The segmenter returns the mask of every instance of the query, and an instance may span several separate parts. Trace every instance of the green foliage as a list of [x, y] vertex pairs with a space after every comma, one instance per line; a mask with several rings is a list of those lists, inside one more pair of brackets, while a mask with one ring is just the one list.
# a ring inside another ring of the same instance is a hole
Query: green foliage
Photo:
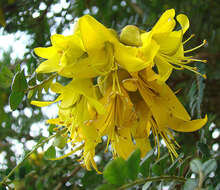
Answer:
[[12, 110], [18, 109], [17, 108], [21, 102], [25, 94], [25, 90], [27, 89], [27, 82], [24, 74], [24, 70], [20, 71], [18, 71], [14, 77], [12, 85], [12, 91], [10, 95], [9, 102], [10, 100], [10, 106]]
[[13, 74], [10, 69], [5, 66], [2, 66], [0, 73], [0, 87], [5, 88], [6, 88], [10, 87], [12, 82], [13, 76]]
[[117, 185], [121, 185], [125, 183], [127, 176], [127, 172], [126, 174], [127, 169], [126, 165], [126, 161], [121, 158], [116, 158], [118, 159], [113, 160], [107, 164], [104, 170], [103, 175], [106, 180], [111, 184]]
[[50, 146], [46, 151], [44, 154], [45, 159], [49, 160], [56, 157], [56, 150], [54, 146]]
[[139, 172], [140, 157], [141, 153], [139, 149], [138, 149], [132, 154], [131, 154], [127, 161], [127, 174], [129, 179], [134, 180], [136, 179]]
[[67, 141], [67, 137], [65, 137], [61, 135], [56, 137], [55, 138], [53, 144], [54, 146], [59, 148], [62, 149], [66, 146]]

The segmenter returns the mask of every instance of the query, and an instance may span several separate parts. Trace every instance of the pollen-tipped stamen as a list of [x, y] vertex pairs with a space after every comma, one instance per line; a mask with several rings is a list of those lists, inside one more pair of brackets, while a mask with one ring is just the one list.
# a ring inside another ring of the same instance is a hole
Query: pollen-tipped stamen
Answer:
[[195, 34], [192, 34], [190, 37], [183, 42], [182, 43], [183, 45], [193, 38], [194, 36], [195, 38]]
[[206, 44], [208, 42], [205, 40], [202, 41], [204, 42], [199, 45], [191, 49], [183, 51], [185, 52], [183, 53], [188, 53], [196, 50], [197, 49], [198, 49]]

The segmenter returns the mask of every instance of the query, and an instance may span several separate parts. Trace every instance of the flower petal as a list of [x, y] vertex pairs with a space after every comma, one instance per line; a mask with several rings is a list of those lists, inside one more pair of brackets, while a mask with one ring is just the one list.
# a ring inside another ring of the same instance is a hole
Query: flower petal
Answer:
[[176, 18], [177, 20], [180, 24], [182, 28], [183, 34], [187, 31], [190, 25], [189, 20], [187, 16], [183, 14], [179, 14], [179, 16], [178, 14]]
[[36, 70], [37, 73], [45, 73], [58, 72], [60, 70], [61, 66], [60, 67], [59, 62], [60, 56], [57, 54], [55, 55], [49, 59], [41, 63]]
[[47, 48], [42, 47], [36, 48], [34, 50], [35, 54], [39, 56], [40, 57], [47, 59], [48, 59], [52, 57], [57, 53], [56, 49], [52, 46], [50, 47], [45, 47]]
[[170, 9], [166, 11], [165, 11], [155, 25], [152, 30], [155, 35], [163, 33], [170, 33], [174, 28], [176, 23], [174, 19], [175, 14], [175, 10], [174, 9]]
[[160, 56], [156, 56], [155, 58], [155, 62], [157, 66], [158, 70], [158, 72], [160, 76], [158, 79], [159, 82], [164, 82], [168, 79], [171, 74], [173, 69], [172, 68], [168, 62], [164, 58]]
[[82, 39], [83, 41], [83, 43], [87, 52], [91, 51], [89, 50], [99, 49], [103, 47], [105, 42], [110, 41], [108, 42], [116, 41], [116, 39], [114, 35], [103, 25], [97, 21], [97, 20], [92, 17], [88, 15], [86, 15], [82, 17], [78, 21]]
[[204, 126], [207, 122], [208, 119], [206, 114], [205, 117], [203, 119], [199, 119], [188, 121], [184, 121], [180, 119], [173, 117], [173, 118], [168, 120], [169, 128], [173, 129], [173, 130], [181, 132], [192, 132], [197, 130]]
[[47, 102], [49, 101], [31, 101], [31, 104], [39, 107], [44, 107], [59, 101], [63, 99], [63, 97], [61, 95], [57, 97], [58, 98], [53, 101]]

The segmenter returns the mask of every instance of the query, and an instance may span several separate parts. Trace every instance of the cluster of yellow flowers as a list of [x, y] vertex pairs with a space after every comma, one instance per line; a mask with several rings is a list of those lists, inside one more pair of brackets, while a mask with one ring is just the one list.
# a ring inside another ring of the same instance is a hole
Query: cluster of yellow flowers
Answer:
[[102, 137], [107, 135], [107, 151], [109, 145], [114, 157], [119, 156], [126, 159], [136, 148], [140, 148], [142, 157], [151, 149], [149, 138], [150, 134], [154, 135], [155, 142], [159, 154], [160, 136], [164, 141], [169, 151], [172, 159], [178, 156], [176, 150], [179, 146], [175, 140], [172, 130], [183, 132], [189, 132], [194, 131], [202, 127], [207, 121], [207, 117], [202, 119], [192, 120], [183, 106], [172, 91], [165, 82], [171, 74], [173, 69], [181, 70], [185, 68], [199, 74], [194, 67], [187, 65], [193, 61], [204, 61], [195, 59], [191, 56], [185, 56], [184, 54], [192, 51], [204, 45], [205, 41], [197, 47], [189, 50], [184, 50], [183, 46], [192, 36], [187, 40], [182, 42], [183, 35], [189, 27], [189, 21], [186, 15], [179, 14], [176, 18], [181, 27], [181, 30], [174, 31], [176, 23], [175, 19], [175, 9], [168, 9], [160, 18], [152, 30], [148, 32], [141, 30], [137, 26], [129, 25], [123, 28], [119, 36], [116, 31], [107, 28], [92, 17], [88, 15], [82, 16], [77, 22], [73, 34], [68, 36], [56, 34], [51, 37], [52, 46], [46, 48], [40, 47], [35, 49], [35, 53], [39, 56], [48, 60], [41, 63], [35, 72], [42, 73], [47, 73], [56, 72], [58, 75], [72, 79], [68, 85], [64, 86], [57, 82], [51, 84], [51, 90], [59, 95], [55, 101], [49, 102], [32, 101], [32, 105], [45, 106], [59, 101], [59, 114], [58, 118], [48, 120], [48, 123], [59, 125], [67, 128], [69, 139], [73, 146], [83, 142], [82, 151], [82, 161], [87, 169], [91, 169], [91, 166], [98, 170], [94, 159], [96, 146], [102, 142]]

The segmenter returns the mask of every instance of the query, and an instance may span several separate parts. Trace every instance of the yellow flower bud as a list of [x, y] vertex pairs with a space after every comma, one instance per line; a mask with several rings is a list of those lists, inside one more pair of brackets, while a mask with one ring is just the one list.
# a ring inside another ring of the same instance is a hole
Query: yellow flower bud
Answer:
[[128, 25], [124, 27], [121, 32], [120, 37], [120, 41], [125, 44], [127, 45], [134, 46], [141, 46], [142, 44], [140, 32], [139, 28], [133, 25]]

